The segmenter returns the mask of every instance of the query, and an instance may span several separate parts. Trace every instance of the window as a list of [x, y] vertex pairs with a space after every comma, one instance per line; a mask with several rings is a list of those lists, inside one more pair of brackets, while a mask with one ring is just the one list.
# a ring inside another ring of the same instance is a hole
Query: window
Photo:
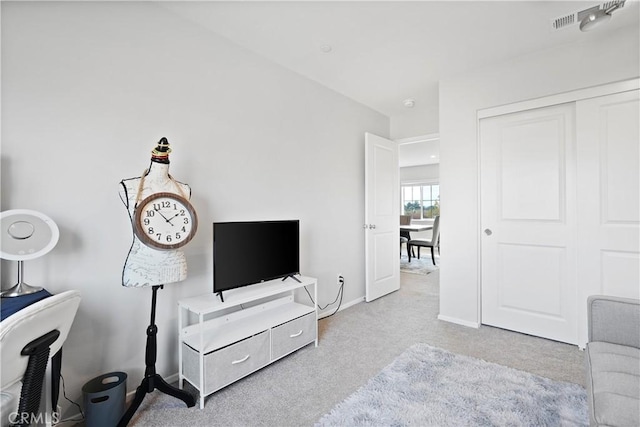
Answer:
[[402, 203], [401, 210], [404, 215], [411, 215], [412, 219], [424, 219], [433, 218], [439, 214], [440, 205], [439, 204], [439, 184], [413, 184], [411, 185], [402, 185]]

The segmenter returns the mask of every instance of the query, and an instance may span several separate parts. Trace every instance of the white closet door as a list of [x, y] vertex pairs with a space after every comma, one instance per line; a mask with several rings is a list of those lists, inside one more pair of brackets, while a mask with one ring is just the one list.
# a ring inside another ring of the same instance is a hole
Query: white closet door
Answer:
[[484, 119], [480, 121], [482, 288], [481, 323], [565, 342], [578, 343], [576, 304], [577, 291], [575, 271], [577, 267], [575, 239], [576, 227], [574, 104], [564, 104]]
[[640, 298], [640, 140], [640, 106], [639, 90], [578, 101], [576, 108], [577, 115], [578, 197], [578, 237], [579, 255], [578, 282], [580, 286], [580, 321], [580, 341], [583, 345], [587, 340], [586, 318], [586, 299], [588, 295], [601, 294], [636, 298]]

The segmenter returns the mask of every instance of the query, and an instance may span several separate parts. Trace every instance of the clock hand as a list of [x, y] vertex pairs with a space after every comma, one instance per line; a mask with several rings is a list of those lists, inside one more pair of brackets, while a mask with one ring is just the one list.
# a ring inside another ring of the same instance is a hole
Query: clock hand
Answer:
[[155, 209], [163, 218], [168, 223], [173, 226], [172, 222], [171, 224], [171, 219], [167, 219], [162, 213], [159, 209], [155, 208]]
[[180, 213], [178, 213], [174, 215], [169, 221], [182, 214]]

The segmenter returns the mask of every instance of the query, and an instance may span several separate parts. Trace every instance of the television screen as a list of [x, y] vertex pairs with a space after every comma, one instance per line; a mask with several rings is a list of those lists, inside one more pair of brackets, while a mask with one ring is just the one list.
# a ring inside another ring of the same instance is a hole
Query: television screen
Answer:
[[233, 222], [221, 222], [213, 224], [213, 253], [214, 283], [213, 288], [215, 293], [299, 273], [299, 220], [286, 220], [284, 221]]

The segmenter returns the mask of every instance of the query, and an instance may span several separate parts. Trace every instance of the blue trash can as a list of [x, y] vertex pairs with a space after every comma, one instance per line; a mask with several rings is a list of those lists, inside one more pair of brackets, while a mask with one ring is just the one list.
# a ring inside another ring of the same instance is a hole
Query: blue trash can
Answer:
[[85, 413], [85, 425], [88, 427], [116, 427], [125, 410], [126, 402], [126, 384], [127, 374], [123, 372], [112, 372], [95, 378], [86, 383], [82, 388]]

